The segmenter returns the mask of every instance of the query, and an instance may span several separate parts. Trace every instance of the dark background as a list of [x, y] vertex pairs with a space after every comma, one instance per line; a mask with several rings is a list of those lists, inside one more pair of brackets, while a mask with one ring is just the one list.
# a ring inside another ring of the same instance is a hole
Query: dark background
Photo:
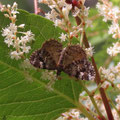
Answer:
[[33, 1], [35, 0], [0, 0], [1, 3], [6, 5], [7, 4], [11, 4], [11, 5], [15, 2], [17, 2], [19, 10], [20, 9], [24, 9], [28, 11], [33, 13], [34, 11], [34, 2]]
[[[18, 4], [18, 8], [20, 9], [24, 9], [28, 11], [33, 13], [34, 11], [34, 0], [0, 0], [1, 3], [4, 4], [13, 4], [13, 2], [17, 2]], [[87, 8], [88, 6], [92, 7], [91, 6], [93, 7], [97, 2], [97, 0], [86, 0], [85, 6], [86, 4]]]

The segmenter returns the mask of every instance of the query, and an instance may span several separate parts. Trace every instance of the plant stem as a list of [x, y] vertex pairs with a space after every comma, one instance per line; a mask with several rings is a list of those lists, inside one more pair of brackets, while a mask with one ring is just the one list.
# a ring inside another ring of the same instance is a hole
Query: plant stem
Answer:
[[97, 91], [98, 90], [99, 90], [102, 84], [101, 82], [97, 87], [97, 88], [92, 91], [93, 96]]
[[116, 88], [115, 84], [111, 81], [107, 79], [104, 80], [108, 82], [109, 82], [113, 88]]
[[[93, 116], [92, 115], [94, 114], [90, 111], [88, 112], [84, 105], [80, 102], [77, 104], [79, 110], [87, 117], [88, 117], [89, 120], [95, 120]], [[91, 112], [92, 114], [90, 114]], [[90, 113], [89, 114], [89, 112], [90, 112]]]
[[80, 84], [81, 84], [83, 88], [86, 92], [90, 98], [92, 103], [93, 103], [94, 106], [100, 118], [102, 118], [104, 120], [105, 120], [105, 119], [99, 110], [99, 109], [96, 103], [94, 98], [92, 97], [94, 96], [90, 94], [92, 94], [87, 88], [84, 84], [83, 81], [80, 80]]
[[[103, 88], [100, 88], [100, 92], [102, 99], [103, 102], [106, 110], [107, 115], [109, 120], [114, 120], [111, 110], [109, 103], [106, 96], [105, 92]], [[95, 82], [96, 82], [98, 86], [101, 82], [101, 79], [98, 71], [97, 66], [95, 62], [94, 57], [91, 57], [92, 63], [94, 67], [96, 74]], [[86, 48], [89, 48], [90, 47], [88, 42], [86, 34], [84, 34], [84, 38], [83, 42]], [[76, 17], [76, 21], [78, 25], [82, 22], [81, 21], [79, 17]]]
[[2, 7], [2, 3], [0, 1], [0, 10]]
[[38, 14], [38, 0], [34, 0], [34, 13], [37, 14]]
[[120, 112], [116, 107], [114, 103], [110, 98], [107, 94], [107, 98], [108, 97], [110, 103], [114, 109], [115, 109], [118, 114], [118, 115], [120, 119]]
[[120, 92], [120, 89], [111, 81], [106, 79], [106, 81], [108, 81], [114, 89]]

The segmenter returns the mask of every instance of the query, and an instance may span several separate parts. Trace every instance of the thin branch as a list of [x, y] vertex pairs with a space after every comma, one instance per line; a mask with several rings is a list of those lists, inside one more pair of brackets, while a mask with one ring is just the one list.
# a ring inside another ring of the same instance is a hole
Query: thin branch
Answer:
[[104, 116], [103, 116], [98, 107], [94, 98], [92, 94], [83, 83], [84, 82], [80, 80], [80, 84], [81, 84], [83, 88], [86, 92], [90, 98], [90, 99], [94, 106], [99, 116], [102, 120], [105, 120]]
[[107, 94], [107, 98], [108, 98], [110, 103], [114, 109], [115, 109], [118, 114], [118, 115], [120, 119], [120, 112], [116, 107], [116, 106], [109, 96]]
[[0, 10], [2, 7], [2, 3], [0, 3]]
[[[109, 103], [104, 90], [103, 88], [100, 88], [100, 93], [105, 107], [107, 115], [109, 120], [114, 120], [111, 110]], [[95, 62], [94, 57], [91, 57], [92, 63], [94, 67], [96, 73], [96, 77], [95, 81], [97, 84], [98, 86], [101, 82], [101, 79], [98, 71], [97, 66]], [[83, 42], [86, 48], [89, 48], [90, 47], [88, 42], [86, 34], [84, 32], [84, 38]], [[81, 22], [81, 21], [79, 17], [76, 17], [76, 21], [79, 26]]]
[[40, 13], [37, 11], [39, 10], [38, 7], [38, 0], [34, 0], [34, 13], [36, 14]]

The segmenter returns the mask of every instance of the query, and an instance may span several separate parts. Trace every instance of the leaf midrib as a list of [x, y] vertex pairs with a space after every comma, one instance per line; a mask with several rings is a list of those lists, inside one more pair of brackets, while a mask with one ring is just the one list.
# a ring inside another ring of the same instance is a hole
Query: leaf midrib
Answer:
[[[56, 89], [54, 88], [53, 92], [59, 95], [71, 103], [75, 106], [76, 106], [76, 108], [78, 103], [70, 98], [70, 97], [67, 96]], [[12, 66], [7, 64], [0, 60], [0, 63], [10, 68], [11, 69], [12, 69], [16, 71], [24, 76], [25, 76], [24, 72], [23, 72], [20, 70]], [[31, 76], [28, 74], [27, 76], [31, 77], [33, 80], [34, 81], [40, 84], [45, 87], [46, 85], [46, 84], [40, 81], [32, 76]]]

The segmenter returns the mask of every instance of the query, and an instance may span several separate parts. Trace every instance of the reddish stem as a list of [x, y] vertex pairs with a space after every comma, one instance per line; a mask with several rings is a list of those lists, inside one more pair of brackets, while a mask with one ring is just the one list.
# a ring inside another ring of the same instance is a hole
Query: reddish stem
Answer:
[[0, 10], [2, 8], [2, 4], [0, 2]]
[[[111, 110], [109, 103], [104, 90], [103, 88], [100, 88], [100, 92], [102, 99], [103, 102], [106, 110], [107, 115], [109, 120], [114, 120]], [[95, 62], [94, 57], [91, 57], [92, 63], [94, 67], [96, 73], [96, 77], [95, 81], [97, 84], [98, 86], [101, 82], [101, 79], [99, 73]], [[90, 47], [85, 33], [84, 34], [84, 40], [83, 41], [86, 48], [89, 48]], [[76, 21], [79, 26], [81, 22], [81, 21], [78, 16], [77, 18], [76, 16]], [[104, 118], [102, 119], [104, 120]]]
[[38, 14], [38, 0], [34, 0], [34, 13], [37, 14]]

